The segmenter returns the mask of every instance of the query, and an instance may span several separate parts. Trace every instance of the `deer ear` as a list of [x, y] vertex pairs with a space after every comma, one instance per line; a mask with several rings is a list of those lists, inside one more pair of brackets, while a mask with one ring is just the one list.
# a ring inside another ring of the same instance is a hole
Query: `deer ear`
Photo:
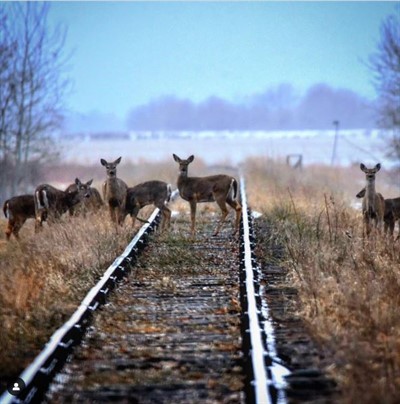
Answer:
[[381, 165], [379, 162], [375, 167], [376, 171], [379, 171], [381, 169]]
[[107, 164], [107, 161], [103, 159], [100, 159], [101, 164], [104, 166], [108, 165]]
[[364, 197], [366, 192], [365, 188], [364, 188], [355, 196], [358, 198], [362, 198]]
[[173, 154], [173, 157], [176, 162], [180, 163], [181, 161], [181, 159], [175, 154]]
[[360, 169], [364, 172], [365, 172], [367, 168], [366, 167], [362, 162], [360, 165]]
[[190, 163], [194, 160], [194, 155], [192, 155], [186, 160]]
[[90, 180], [85, 184], [88, 186], [90, 186], [92, 184], [93, 180], [92, 178], [91, 180]]
[[79, 186], [81, 183], [81, 182], [77, 177], [75, 180], [75, 184]]
[[115, 160], [114, 164], [119, 164], [121, 162], [121, 158], [123, 157], [120, 157], [116, 160]]

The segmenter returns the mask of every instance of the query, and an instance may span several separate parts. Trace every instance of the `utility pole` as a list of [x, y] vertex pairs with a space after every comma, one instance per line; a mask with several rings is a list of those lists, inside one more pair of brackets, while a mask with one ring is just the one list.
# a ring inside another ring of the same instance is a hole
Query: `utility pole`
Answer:
[[338, 138], [339, 123], [341, 123], [337, 120], [333, 121], [333, 123], [335, 127], [335, 133], [333, 147], [331, 161], [331, 166], [333, 166], [336, 158], [336, 153]]

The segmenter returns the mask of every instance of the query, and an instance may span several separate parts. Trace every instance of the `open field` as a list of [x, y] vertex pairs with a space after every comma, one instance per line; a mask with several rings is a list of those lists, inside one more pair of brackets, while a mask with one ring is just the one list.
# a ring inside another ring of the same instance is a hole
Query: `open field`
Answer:
[[[248, 158], [260, 157], [285, 160], [288, 154], [302, 154], [304, 164], [331, 164], [332, 158], [335, 134], [335, 130], [300, 130], [298, 131], [233, 131], [175, 132], [144, 132], [125, 134], [120, 138], [113, 136], [96, 137], [96, 135], [82, 134], [71, 136], [61, 136], [57, 143], [62, 151], [62, 162], [67, 163], [77, 163], [85, 165], [97, 164], [100, 156], [106, 159], [110, 156], [129, 155], [128, 160], [135, 164], [145, 161], [161, 162], [170, 159], [174, 152], [184, 159], [193, 153], [207, 164], [229, 164], [236, 165], [244, 163]], [[375, 161], [380, 161], [386, 169], [392, 164], [385, 156], [386, 149], [387, 135], [378, 130], [368, 131], [361, 129], [340, 130], [338, 134], [334, 159], [334, 164], [347, 166], [362, 161], [366, 164]]]
[[[356, 398], [364, 403], [383, 402], [394, 403], [399, 401], [400, 375], [400, 241], [394, 242], [375, 235], [368, 240], [362, 238], [361, 212], [353, 207], [357, 201], [355, 195], [363, 185], [364, 175], [358, 167], [332, 168], [320, 165], [308, 166], [301, 170], [294, 170], [281, 163], [263, 158], [253, 158], [246, 161], [243, 168], [247, 183], [247, 191], [251, 207], [263, 214], [259, 220], [268, 222], [272, 233], [265, 236], [282, 246], [284, 254], [280, 262], [288, 271], [286, 282], [298, 289], [300, 304], [297, 315], [304, 321], [311, 335], [329, 355], [326, 369], [353, 403]], [[34, 236], [32, 219], [21, 231], [21, 244], [14, 241], [6, 244], [3, 232], [0, 236], [0, 321], [3, 325], [0, 341], [0, 379], [13, 378], [30, 362], [55, 329], [73, 312], [75, 307], [102, 272], [122, 250], [132, 234], [129, 219], [117, 235], [109, 221], [107, 212], [103, 211], [97, 215], [79, 218], [65, 216], [60, 224], [45, 228], [39, 235]], [[172, 160], [161, 164], [120, 165], [119, 175], [132, 185], [140, 181], [157, 178], [176, 184], [177, 165]], [[386, 181], [389, 174], [383, 169], [377, 176], [377, 188], [386, 197], [400, 196], [399, 188]], [[228, 172], [228, 168], [214, 167], [210, 170], [201, 160], [195, 159], [190, 175], [203, 175], [209, 172]], [[97, 188], [105, 174], [96, 168], [75, 167], [76, 171], [95, 178]], [[188, 216], [188, 205], [179, 199], [171, 208]], [[206, 204], [201, 209], [214, 210], [216, 204]], [[68, 169], [68, 176], [74, 177], [75, 171]], [[60, 175], [59, 182], [68, 181]], [[174, 232], [174, 221], [173, 217], [171, 231]], [[3, 218], [0, 226], [6, 226]]]

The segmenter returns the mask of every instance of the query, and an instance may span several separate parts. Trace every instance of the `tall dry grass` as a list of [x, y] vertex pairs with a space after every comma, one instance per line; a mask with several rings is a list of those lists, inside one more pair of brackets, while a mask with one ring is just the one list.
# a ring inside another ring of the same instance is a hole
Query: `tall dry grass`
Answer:
[[[328, 369], [338, 382], [350, 401], [375, 402], [399, 402], [400, 380], [400, 315], [398, 310], [400, 295], [400, 243], [394, 244], [376, 236], [368, 241], [362, 239], [361, 213], [350, 206], [356, 201], [354, 195], [363, 187], [364, 177], [358, 167], [334, 169], [317, 166], [298, 171], [290, 169], [283, 164], [260, 159], [252, 159], [247, 162], [244, 168], [247, 179], [247, 191], [251, 207], [264, 213], [262, 220], [269, 220], [274, 230], [271, 235], [285, 247], [286, 255], [282, 265], [289, 267], [290, 281], [298, 287], [302, 304], [300, 315], [305, 319], [312, 334], [333, 353], [332, 362]], [[51, 227], [46, 226], [40, 234], [34, 236], [32, 221], [24, 226], [21, 232], [22, 241], [6, 243], [2, 233], [0, 239], [0, 379], [4, 388], [7, 380], [16, 376], [33, 359], [56, 328], [62, 324], [75, 309], [88, 290], [126, 245], [132, 234], [129, 219], [117, 235], [105, 210], [97, 215], [83, 219], [64, 217], [60, 223]], [[172, 160], [158, 164], [122, 165], [118, 175], [132, 186], [144, 180], [159, 179], [176, 184], [177, 167]], [[210, 171], [201, 160], [195, 159], [189, 175], [204, 175], [214, 172], [230, 172], [224, 167], [215, 167]], [[378, 190], [386, 197], [396, 197], [400, 191], [384, 184], [385, 172], [380, 172], [377, 181]], [[105, 176], [100, 166], [85, 171], [84, 180], [94, 177], [98, 188]], [[78, 166], [75, 173], [70, 167], [59, 172], [68, 172], [68, 178], [47, 178], [63, 182], [81, 175], [83, 168]], [[188, 203], [180, 201], [173, 208], [185, 210], [185, 221], [189, 218]], [[203, 220], [199, 208], [198, 221]]]
[[61, 222], [51, 226], [45, 225], [42, 231], [35, 235], [32, 221], [25, 226], [21, 232], [22, 242], [12, 241], [7, 243], [3, 240], [0, 249], [0, 323], [2, 327], [0, 335], [0, 379], [4, 383], [17, 375], [29, 363], [40, 350], [49, 337], [74, 311], [87, 292], [97, 281], [106, 269], [123, 250], [134, 234], [128, 218], [124, 227], [116, 233], [114, 225], [109, 220], [108, 213], [105, 209], [95, 214], [91, 214], [84, 218], [63, 216]]
[[[126, 218], [125, 225], [117, 233], [109, 218], [108, 212], [105, 207], [101, 212], [85, 217], [70, 217], [66, 213], [60, 222], [52, 226], [45, 225], [43, 230], [38, 234], [34, 234], [34, 220], [28, 220], [20, 232], [21, 242], [14, 241], [6, 242], [4, 235], [6, 220], [0, 218], [0, 310], [0, 391], [4, 390], [8, 381], [14, 379], [34, 358], [54, 331], [72, 314], [83, 297], [126, 246], [141, 224], [136, 221], [136, 229], [132, 230], [130, 218]], [[171, 155], [171, 160], [158, 163], [142, 162], [135, 164], [123, 159], [118, 170], [118, 176], [126, 181], [130, 187], [144, 181], [156, 179], [163, 180], [172, 184], [176, 189], [177, 167]], [[104, 168], [100, 164], [92, 167], [73, 165], [49, 167], [43, 170], [45, 174], [41, 181], [60, 186], [69, 184], [76, 176], [86, 181], [92, 177], [99, 192], [106, 176]], [[193, 170], [203, 171], [207, 169], [201, 159], [196, 159]], [[154, 208], [149, 206], [141, 210], [140, 217], [147, 218]], [[186, 202], [184, 208], [189, 209]]]
[[[301, 302], [300, 316], [307, 322], [310, 332], [332, 355], [331, 365], [326, 369], [338, 382], [348, 402], [378, 403], [394, 403], [400, 400], [400, 244], [377, 234], [367, 240], [363, 238], [361, 212], [350, 206], [360, 186], [359, 178], [363, 176], [358, 168], [334, 169], [323, 167], [309, 167], [299, 171], [263, 160], [251, 160], [246, 166], [247, 186], [251, 206], [263, 212], [265, 220], [271, 223], [275, 233], [270, 236], [276, 238], [285, 249], [286, 255], [282, 263], [289, 269], [289, 282], [295, 284], [299, 291]], [[384, 173], [377, 180], [377, 187], [384, 195], [400, 191], [384, 186]]]

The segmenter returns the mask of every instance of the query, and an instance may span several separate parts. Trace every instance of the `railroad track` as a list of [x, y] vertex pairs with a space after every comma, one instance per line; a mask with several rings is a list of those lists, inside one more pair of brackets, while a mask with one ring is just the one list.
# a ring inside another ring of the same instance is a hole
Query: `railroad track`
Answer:
[[[26, 386], [16, 397], [8, 393], [1, 395], [0, 403], [25, 402], [105, 402], [109, 401], [151, 403], [213, 403], [218, 402], [241, 403], [249, 402], [264, 403], [285, 402], [284, 376], [288, 373], [276, 355], [273, 332], [265, 304], [261, 299], [259, 281], [260, 271], [254, 255], [252, 219], [247, 206], [243, 179], [241, 185], [243, 212], [240, 237], [231, 238], [231, 229], [227, 224], [218, 237], [211, 237], [215, 222], [214, 214], [205, 210], [198, 220], [198, 236], [195, 242], [187, 240], [188, 228], [187, 218], [176, 220], [171, 233], [157, 236], [149, 244], [150, 236], [160, 220], [158, 210], [154, 211], [148, 223], [143, 226], [121, 256], [109, 267], [101, 280], [88, 294], [70, 320], [57, 330], [43, 351], [20, 376]], [[110, 294], [118, 282], [118, 293]]]

